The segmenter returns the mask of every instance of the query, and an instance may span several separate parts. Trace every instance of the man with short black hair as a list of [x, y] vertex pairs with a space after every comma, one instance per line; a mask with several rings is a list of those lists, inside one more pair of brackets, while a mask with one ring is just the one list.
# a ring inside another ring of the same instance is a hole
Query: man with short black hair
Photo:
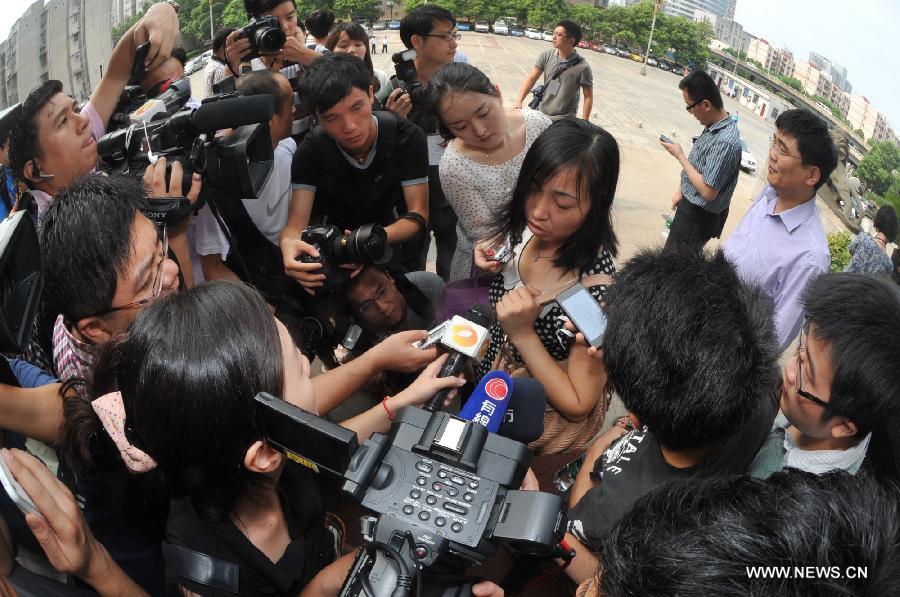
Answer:
[[416, 83], [421, 85], [413, 95], [405, 92], [394, 77], [390, 84], [379, 90], [376, 96], [386, 109], [410, 120], [422, 129], [428, 140], [429, 219], [429, 230], [420, 251], [416, 269], [424, 269], [430, 244], [430, 236], [433, 231], [436, 244], [436, 271], [445, 281], [449, 280], [451, 264], [457, 241], [456, 227], [457, 216], [444, 195], [440, 181], [439, 164], [444, 151], [444, 141], [440, 134], [438, 119], [422, 92], [434, 73], [443, 66], [453, 62], [457, 51], [459, 36], [453, 15], [445, 9], [434, 5], [423, 5], [409, 12], [400, 22], [400, 38], [406, 48], [415, 50]]
[[[427, 148], [423, 132], [409, 121], [384, 112], [372, 113], [373, 90], [371, 73], [359, 58], [346, 54], [331, 54], [315, 62], [301, 81], [300, 94], [303, 109], [314, 115], [320, 125], [303, 142], [294, 156], [292, 170], [293, 191], [287, 224], [282, 232], [280, 241], [285, 270], [311, 293], [324, 284], [325, 274], [313, 273], [320, 268], [320, 263], [303, 263], [297, 259], [303, 254], [319, 257], [315, 248], [300, 240], [301, 232], [311, 223], [325, 220], [343, 230], [352, 230], [364, 224], [377, 223], [385, 228], [388, 242], [393, 245], [416, 239], [427, 228], [428, 208]], [[416, 255], [394, 250], [399, 262], [415, 259]]]
[[594, 577], [596, 593], [584, 586], [577, 594], [610, 597], [652, 595], [656, 597], [738, 595], [817, 597], [824, 595], [900, 595], [900, 497], [895, 487], [881, 485], [872, 479], [837, 473], [821, 476], [790, 470], [763, 481], [744, 477], [685, 481], [658, 488], [637, 504], [605, 538], [600, 552], [600, 574]]
[[574, 117], [578, 107], [580, 89], [584, 97], [581, 116], [584, 120], [589, 120], [593, 103], [593, 77], [591, 67], [575, 49], [582, 36], [581, 27], [572, 21], [563, 20], [558, 23], [553, 32], [553, 48], [543, 51], [539, 56], [532, 70], [524, 81], [513, 107], [521, 108], [526, 97], [542, 73], [544, 82], [536, 96], [540, 96], [538, 109], [555, 121], [565, 117]]
[[767, 184], [723, 247], [726, 255], [734, 264], [742, 278], [763, 288], [775, 303], [775, 326], [781, 350], [785, 350], [797, 335], [803, 312], [800, 297], [809, 280], [830, 270], [830, 254], [825, 233], [816, 204], [816, 192], [829, 178], [837, 163], [837, 152], [825, 122], [811, 112], [797, 109], [782, 112], [775, 121], [776, 129], [769, 152]]
[[725, 109], [719, 89], [708, 73], [696, 69], [680, 81], [679, 88], [682, 92], [686, 110], [705, 127], [694, 143], [690, 153], [686, 157], [680, 143], [660, 138], [660, 144], [678, 161], [682, 168], [679, 186], [672, 200], [672, 209], [676, 209], [665, 247], [683, 243], [699, 251], [711, 238], [720, 236], [727, 218], [731, 199], [739, 177], [741, 153], [740, 136], [735, 120]]
[[330, 10], [326, 9], [314, 10], [304, 21], [304, 24], [308, 33], [312, 38], [311, 42], [314, 49], [320, 53], [326, 51], [325, 44], [327, 38], [335, 22], [335, 14]]
[[725, 476], [744, 472], [769, 434], [777, 409], [774, 393], [778, 379], [777, 356], [769, 304], [761, 290], [741, 281], [721, 251], [711, 256], [683, 248], [679, 250], [643, 250], [621, 269], [606, 298], [608, 322], [602, 354], [608, 380], [638, 423], [636, 429], [608, 435], [593, 444], [571, 490], [568, 541], [578, 553], [566, 572], [579, 583], [596, 571], [596, 559], [583, 545], [596, 547], [611, 527], [645, 494], [657, 486], [676, 479]]
[[231, 75], [225, 54], [225, 46], [227, 38], [236, 28], [226, 27], [217, 31], [212, 41], [212, 55], [205, 68], [204, 73], [204, 84], [203, 86], [204, 96], [209, 96], [215, 94], [214, 85]]
[[147, 71], [152, 71], [168, 59], [178, 34], [178, 21], [174, 6], [165, 2], [158, 2], [150, 7], [146, 14], [124, 34], [115, 47], [103, 77], [86, 104], [80, 108], [75, 99], [63, 93], [62, 82], [55, 80], [45, 81], [29, 94], [22, 106], [22, 114], [11, 135], [10, 165], [16, 177], [25, 183], [37, 204], [38, 214], [47, 210], [55, 193], [71, 184], [79, 177], [90, 173], [96, 168], [98, 160], [97, 142], [103, 135], [131, 73], [136, 48], [145, 42], [150, 42]]
[[[263, 16], [275, 16], [279, 21], [280, 26], [286, 38], [283, 48], [277, 53], [270, 55], [263, 55], [255, 59], [251, 63], [254, 70], [266, 68], [280, 72], [290, 79], [322, 55], [314, 49], [310, 49], [306, 44], [306, 33], [298, 23], [296, 0], [243, 0], [248, 19], [257, 19]], [[225, 53], [229, 68], [236, 77], [240, 76], [240, 64], [251, 52], [251, 44], [249, 39], [243, 36], [239, 28], [227, 36]]]
[[178, 265], [167, 256], [167, 238], [165, 228], [159, 228], [141, 212], [146, 207], [145, 192], [138, 180], [120, 176], [89, 176], [77, 180], [57, 196], [45, 215], [41, 235], [41, 246], [44, 275], [43, 301], [47, 312], [56, 317], [53, 332], [53, 356], [59, 378], [63, 381], [76, 377], [90, 379], [96, 347], [126, 331], [142, 308], [162, 295], [178, 289]]
[[803, 293], [802, 302], [805, 314], [795, 357], [786, 360], [780, 397], [783, 419], [779, 418], [769, 440], [754, 461], [751, 471], [754, 475], [764, 477], [786, 466], [820, 474], [840, 468], [856, 475], [866, 456], [873, 433], [888, 432], [887, 422], [900, 416], [900, 290], [887, 280], [860, 274], [828, 273], [811, 280]]

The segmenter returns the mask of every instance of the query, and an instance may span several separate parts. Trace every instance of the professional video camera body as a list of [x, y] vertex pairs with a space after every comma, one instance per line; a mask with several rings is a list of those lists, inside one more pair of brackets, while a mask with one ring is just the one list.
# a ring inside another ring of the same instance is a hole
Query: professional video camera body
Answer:
[[364, 518], [367, 544], [361, 548], [341, 590], [341, 596], [372, 595], [380, 597], [408, 595], [414, 583], [427, 595], [466, 595], [472, 580], [460, 576], [468, 565], [484, 561], [499, 544], [528, 557], [565, 557], [560, 547], [567, 521], [561, 497], [536, 491], [518, 491], [532, 456], [524, 444], [488, 432], [484, 427], [444, 412], [429, 412], [410, 406], [399, 411], [388, 436], [377, 432], [359, 446], [353, 432], [262, 392], [255, 399], [257, 418], [268, 441], [292, 460], [318, 472], [323, 469], [343, 477], [342, 489], [378, 516]]

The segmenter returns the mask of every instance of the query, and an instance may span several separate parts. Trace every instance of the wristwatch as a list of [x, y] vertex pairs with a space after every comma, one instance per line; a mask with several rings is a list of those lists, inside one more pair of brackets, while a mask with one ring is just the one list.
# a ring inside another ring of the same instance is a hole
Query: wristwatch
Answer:
[[172, 6], [177, 16], [180, 12], [180, 7], [178, 3], [174, 0], [162, 0], [162, 3], [164, 3], [168, 4]]

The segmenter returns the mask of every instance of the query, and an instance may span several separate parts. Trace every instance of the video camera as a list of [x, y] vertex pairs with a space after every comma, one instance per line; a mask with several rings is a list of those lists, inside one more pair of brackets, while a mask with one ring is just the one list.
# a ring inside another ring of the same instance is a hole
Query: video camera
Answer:
[[341, 286], [349, 279], [350, 271], [335, 266], [352, 263], [361, 264], [385, 265], [390, 259], [393, 253], [391, 248], [388, 244], [386, 232], [382, 226], [372, 223], [360, 226], [345, 236], [338, 227], [331, 225], [313, 225], [306, 228], [301, 235], [301, 240], [315, 247], [319, 253], [319, 258], [303, 254], [297, 259], [304, 263], [322, 263], [319, 272], [326, 276], [321, 292], [329, 292]]
[[[256, 417], [268, 442], [293, 461], [318, 472], [324, 469], [343, 478], [342, 488], [377, 516], [364, 517], [366, 544], [360, 550], [339, 594], [346, 597], [408, 595], [415, 582], [423, 595], [462, 595], [472, 582], [459, 576], [468, 565], [484, 561], [501, 544], [516, 555], [544, 558], [558, 557], [567, 522], [562, 501], [558, 496], [537, 491], [518, 491], [532, 456], [525, 445], [489, 432], [482, 426], [444, 412], [430, 413], [411, 406], [400, 410], [388, 435], [375, 433], [359, 447], [355, 433], [265, 393], [255, 396]], [[423, 569], [429, 570], [426, 579], [422, 578]]]
[[423, 88], [422, 84], [416, 79], [417, 73], [415, 63], [416, 53], [415, 49], [408, 49], [404, 51], [392, 54], [392, 60], [395, 66], [395, 78], [400, 83], [399, 87], [412, 98], [414, 99], [413, 94], [418, 94]]

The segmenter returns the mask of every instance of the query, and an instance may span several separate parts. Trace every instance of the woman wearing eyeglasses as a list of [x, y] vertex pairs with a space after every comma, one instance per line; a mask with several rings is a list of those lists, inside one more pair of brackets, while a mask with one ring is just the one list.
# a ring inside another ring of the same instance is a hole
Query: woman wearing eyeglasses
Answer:
[[474, 244], [486, 235], [496, 212], [505, 208], [511, 198], [525, 155], [538, 137], [551, 123], [550, 118], [535, 110], [504, 109], [501, 93], [482, 71], [468, 64], [454, 63], [443, 67], [432, 78], [428, 86], [429, 100], [439, 119], [441, 132], [447, 144], [439, 166], [441, 184], [446, 198], [457, 215], [457, 243], [450, 271], [450, 280], [468, 278], [472, 269]]

